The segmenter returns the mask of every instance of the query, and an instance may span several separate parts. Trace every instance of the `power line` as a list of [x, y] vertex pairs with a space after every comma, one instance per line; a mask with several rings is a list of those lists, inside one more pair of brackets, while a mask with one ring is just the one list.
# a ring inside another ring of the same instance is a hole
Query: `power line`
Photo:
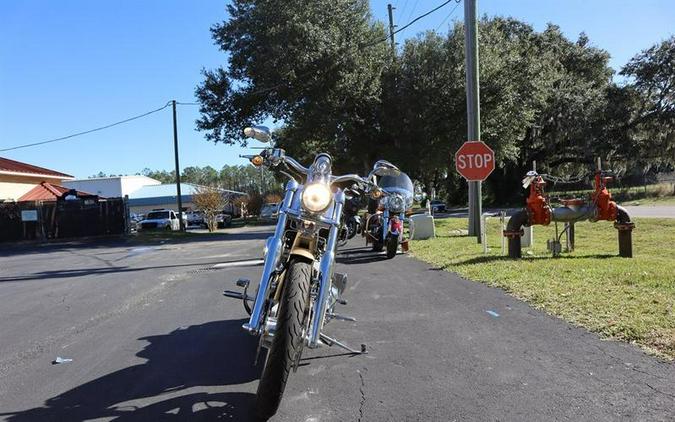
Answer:
[[436, 31], [438, 31], [443, 25], [453, 14], [461, 2], [461, 0], [457, 0], [457, 4], [455, 6], [451, 11], [441, 22], [435, 30]]
[[0, 149], [0, 152], [8, 151], [46, 144], [61, 141], [91, 133], [103, 130], [139, 119], [158, 112], [170, 106], [171, 104], [171, 100], [163, 106], [154, 110], [113, 123], [107, 125], [84, 131], [57, 138], [15, 146], [8, 148]]
[[[394, 35], [404, 30], [421, 19], [435, 12], [444, 6], [456, 0], [447, 0], [435, 8], [423, 14], [418, 16], [407, 24], [393, 32]], [[281, 82], [281, 83], [264, 88], [257, 89], [247, 94], [254, 95], [263, 94], [281, 87], [288, 84], [288, 82]], [[384, 37], [367, 43], [362, 44], [357, 47], [360, 50], [372, 47], [381, 43], [386, 42], [390, 39], [389, 35]], [[296, 79], [302, 79], [313, 74], [316, 74], [316, 70], [312, 70], [298, 76]], [[338, 66], [341, 63], [338, 61], [323, 71], [328, 71]]]
[[[163, 106], [157, 109], [116, 122], [107, 125], [57, 138], [1, 149], [0, 152], [3, 152], [25, 148], [57, 142], [84, 135], [103, 130], [126, 123], [139, 119], [158, 112], [170, 106], [173, 101], [169, 101]], [[435, 8], [417, 17], [392, 33], [396, 34], [406, 29], [416, 22], [435, 12], [453, 1], [458, 2], [462, 0], [447, 0]], [[249, 95], [256, 95], [271, 91], [287, 84], [287, 82], [283, 82], [270, 87], [258, 89], [249, 93]], [[374, 46], [388, 40], [389, 36], [358, 46], [360, 50]], [[176, 102], [177, 105], [200, 106], [200, 103]], [[300, 75], [299, 79], [303, 78], [317, 72], [313, 71]], [[417, 4], [417, 0], [413, 7], [413, 12]], [[330, 69], [338, 65], [337, 61]], [[404, 6], [404, 10], [407, 4], [407, 0]]]
[[406, 9], [407, 9], [408, 1], [410, 0], [405, 0], [404, 4], [402, 8], [399, 13], [400, 13], [400, 16], [398, 17], [403, 17], [404, 14]]
[[419, 0], [416, 0], [412, 7], [411, 11], [408, 16], [407, 20], [409, 21], [413, 15], [415, 11], [418, 4]]
[[407, 24], [398, 29], [394, 32], [395, 34], [404, 30], [416, 22], [440, 9], [444, 6], [456, 0], [448, 0], [446, 1], [435, 8], [421, 15], [420, 15], [411, 21]]

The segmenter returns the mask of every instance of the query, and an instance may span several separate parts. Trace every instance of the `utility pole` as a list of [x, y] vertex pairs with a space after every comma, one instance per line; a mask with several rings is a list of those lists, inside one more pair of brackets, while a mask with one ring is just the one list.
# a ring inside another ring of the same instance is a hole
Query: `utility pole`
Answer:
[[392, 53], [395, 57], [396, 53], [396, 46], [394, 36], [394, 29], [395, 27], [393, 21], [393, 10], [395, 9], [390, 3], [386, 6], [388, 7], [389, 27], [390, 41], [391, 45]]
[[[466, 73], [467, 122], [468, 126], [467, 141], [480, 141], [480, 113], [479, 90], [479, 59], [477, 37], [478, 28], [476, 19], [477, 7], [477, 0], [464, 0], [464, 9], [465, 43]], [[468, 181], [469, 191], [469, 221], [468, 232], [469, 236], [476, 236], [478, 243], [481, 243], [482, 185], [482, 181]]]
[[175, 162], [176, 182], [177, 196], [178, 214], [180, 229], [180, 231], [185, 231], [185, 227], [182, 216], [182, 206], [180, 172], [179, 160], [178, 145], [177, 125], [176, 112], [176, 101], [172, 99], [173, 123], [174, 151], [175, 155]]

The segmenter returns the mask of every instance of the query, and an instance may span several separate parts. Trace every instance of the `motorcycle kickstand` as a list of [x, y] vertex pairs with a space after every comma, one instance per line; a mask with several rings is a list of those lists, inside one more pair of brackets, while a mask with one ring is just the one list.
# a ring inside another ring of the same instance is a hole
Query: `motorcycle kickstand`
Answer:
[[361, 350], [359, 351], [352, 348], [336, 339], [330, 337], [323, 333], [320, 334], [320, 339], [330, 347], [336, 345], [343, 349], [348, 351], [352, 354], [368, 354], [367, 348], [365, 344], [361, 344]]

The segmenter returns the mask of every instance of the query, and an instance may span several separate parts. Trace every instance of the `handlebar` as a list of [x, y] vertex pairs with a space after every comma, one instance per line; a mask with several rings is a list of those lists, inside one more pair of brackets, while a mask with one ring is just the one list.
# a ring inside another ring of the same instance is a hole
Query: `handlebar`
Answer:
[[[285, 164], [292, 169], [305, 176], [309, 174], [309, 169], [291, 157], [286, 155], [282, 149], [274, 148], [267, 148], [258, 155], [240, 155], [241, 158], [246, 158], [255, 165], [264, 165], [268, 167], [276, 167], [280, 164]], [[376, 186], [370, 179], [364, 178], [356, 174], [349, 174], [340, 176], [331, 176], [330, 184], [352, 182], [358, 184], [360, 189], [365, 185], [365, 190]], [[294, 178], [289, 174], [283, 171], [281, 172], [292, 178]], [[255, 160], [262, 160], [259, 164], [254, 163]]]

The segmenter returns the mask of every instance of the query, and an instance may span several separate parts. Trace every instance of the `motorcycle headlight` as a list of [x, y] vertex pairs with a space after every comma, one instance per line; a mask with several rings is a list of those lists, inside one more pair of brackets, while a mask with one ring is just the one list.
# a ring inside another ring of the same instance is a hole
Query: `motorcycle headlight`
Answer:
[[304, 208], [311, 212], [316, 213], [323, 211], [329, 206], [332, 198], [332, 194], [328, 185], [317, 183], [314, 184], [310, 184], [305, 187], [302, 194], [302, 204]]
[[405, 203], [404, 198], [400, 195], [396, 194], [389, 197], [389, 206], [392, 211], [394, 211], [398, 212], [404, 209], [405, 207]]

